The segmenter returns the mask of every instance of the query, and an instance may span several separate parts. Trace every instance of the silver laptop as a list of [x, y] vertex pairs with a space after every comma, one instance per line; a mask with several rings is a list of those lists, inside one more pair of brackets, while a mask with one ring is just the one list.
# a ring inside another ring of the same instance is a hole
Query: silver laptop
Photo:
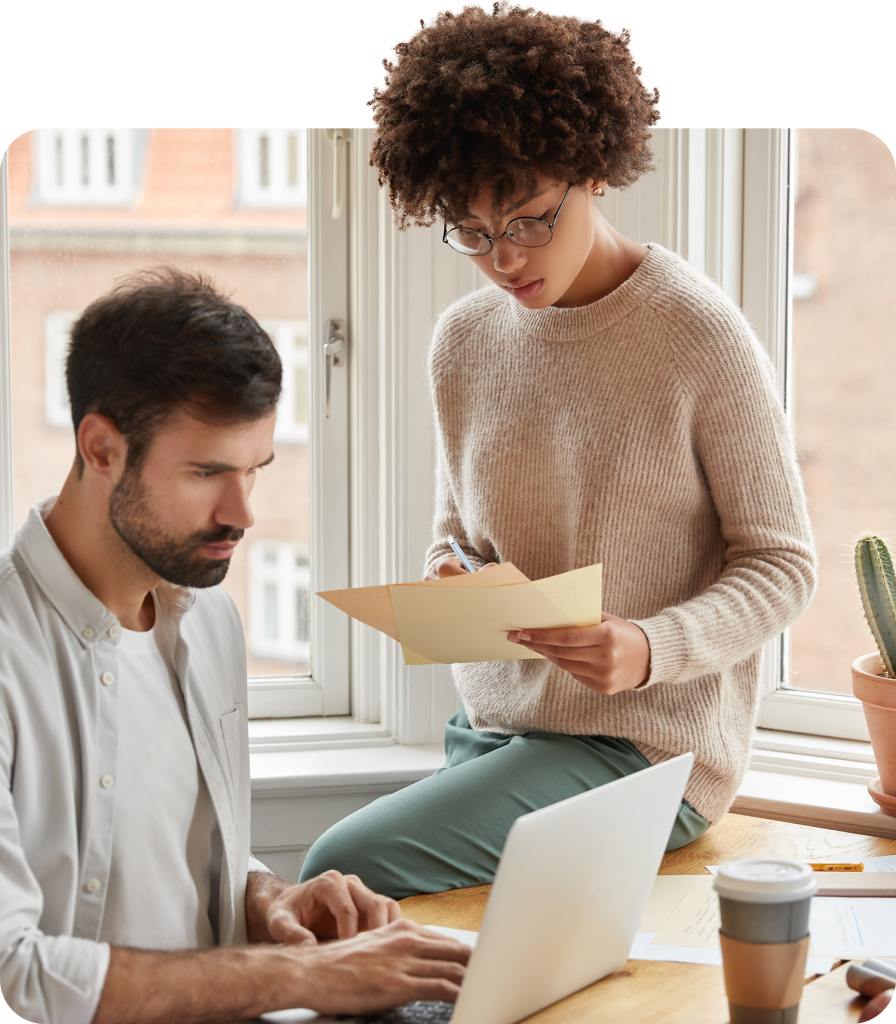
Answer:
[[[452, 1024], [512, 1024], [618, 970], [625, 964], [678, 812], [694, 758], [691, 752], [518, 818], [508, 834], [480, 930], [456, 1005], [415, 1003], [385, 1013], [338, 1020], [355, 1020], [366, 1024], [450, 1020]], [[311, 1021], [321, 1024], [337, 1020], [305, 1011], [276, 1011], [261, 1018], [272, 1023]]]

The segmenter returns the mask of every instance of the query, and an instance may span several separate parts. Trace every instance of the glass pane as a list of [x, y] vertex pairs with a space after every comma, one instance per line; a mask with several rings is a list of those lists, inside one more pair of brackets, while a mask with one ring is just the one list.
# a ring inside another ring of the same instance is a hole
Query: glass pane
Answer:
[[853, 541], [862, 532], [869, 529], [896, 543], [896, 406], [893, 383], [896, 349], [896, 164], [885, 143], [864, 130], [810, 130], [798, 132], [793, 289], [793, 363], [795, 434], [820, 556], [820, 586], [812, 605], [791, 629], [791, 686], [851, 694], [850, 663], [860, 655], [875, 650], [874, 641], [864, 621], [852, 566]]
[[[308, 526], [306, 241], [305, 132], [294, 129], [196, 130], [59, 129], [33, 132], [18, 139], [9, 149], [9, 166], [15, 518], [19, 526], [33, 504], [58, 490], [72, 463], [74, 444], [63, 373], [69, 326], [85, 306], [129, 272], [164, 263], [204, 273], [261, 321], [284, 357], [284, 389], [275, 438], [275, 462], [260, 474], [251, 500], [256, 523], [236, 550], [224, 584], [237, 603], [246, 631], [250, 675], [307, 674], [310, 670], [307, 631], [300, 638], [302, 612], [295, 609], [297, 551], [307, 563]], [[249, 556], [256, 544], [263, 557]]]

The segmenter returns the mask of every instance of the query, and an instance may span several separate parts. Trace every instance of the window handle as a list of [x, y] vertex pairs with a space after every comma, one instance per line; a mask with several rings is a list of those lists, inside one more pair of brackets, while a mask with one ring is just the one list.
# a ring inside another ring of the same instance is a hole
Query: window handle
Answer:
[[327, 134], [333, 146], [333, 202], [331, 215], [333, 219], [340, 219], [344, 210], [347, 187], [347, 169], [346, 165], [347, 157], [346, 144], [351, 136], [351, 129], [327, 129]]
[[334, 320], [327, 320], [327, 333], [324, 348], [326, 367], [326, 419], [330, 414], [330, 401], [331, 371], [333, 366], [343, 366], [345, 354], [345, 341], [342, 321]]

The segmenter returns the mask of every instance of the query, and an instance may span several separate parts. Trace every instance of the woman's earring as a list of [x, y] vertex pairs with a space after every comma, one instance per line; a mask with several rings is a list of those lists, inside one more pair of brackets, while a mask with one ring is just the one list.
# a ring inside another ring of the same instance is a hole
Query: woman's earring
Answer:
[[593, 194], [597, 196], [603, 196], [604, 192], [602, 188], [598, 187], [594, 189]]

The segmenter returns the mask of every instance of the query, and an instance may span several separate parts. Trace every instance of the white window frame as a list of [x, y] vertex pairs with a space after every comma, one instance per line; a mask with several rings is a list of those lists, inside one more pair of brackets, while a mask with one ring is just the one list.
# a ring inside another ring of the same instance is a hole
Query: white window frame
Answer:
[[[308, 273], [308, 330], [309, 418], [308, 445], [310, 520], [310, 593], [349, 587], [349, 378], [354, 356], [350, 330], [346, 328], [346, 351], [341, 366], [332, 368], [330, 380], [330, 415], [326, 416], [324, 345], [328, 321], [349, 322], [348, 255], [348, 220], [339, 196], [346, 186], [347, 143], [332, 144], [323, 130], [307, 131], [308, 228], [308, 267], [327, 268], [328, 273]], [[350, 639], [348, 618], [328, 603], [312, 597], [309, 609], [309, 622], [312, 668], [310, 676], [253, 677], [248, 680], [250, 718], [287, 718], [349, 715], [350, 705]]]
[[[743, 213], [744, 229], [744, 308], [765, 343], [775, 366], [790, 424], [793, 429], [792, 376], [791, 340], [793, 204], [795, 130], [749, 130], [746, 134]], [[763, 696], [757, 723], [760, 729], [868, 742], [868, 732], [860, 702], [852, 696], [787, 687], [789, 661], [788, 634], [766, 645], [764, 653]], [[844, 677], [849, 678], [849, 664], [842, 665]]]

